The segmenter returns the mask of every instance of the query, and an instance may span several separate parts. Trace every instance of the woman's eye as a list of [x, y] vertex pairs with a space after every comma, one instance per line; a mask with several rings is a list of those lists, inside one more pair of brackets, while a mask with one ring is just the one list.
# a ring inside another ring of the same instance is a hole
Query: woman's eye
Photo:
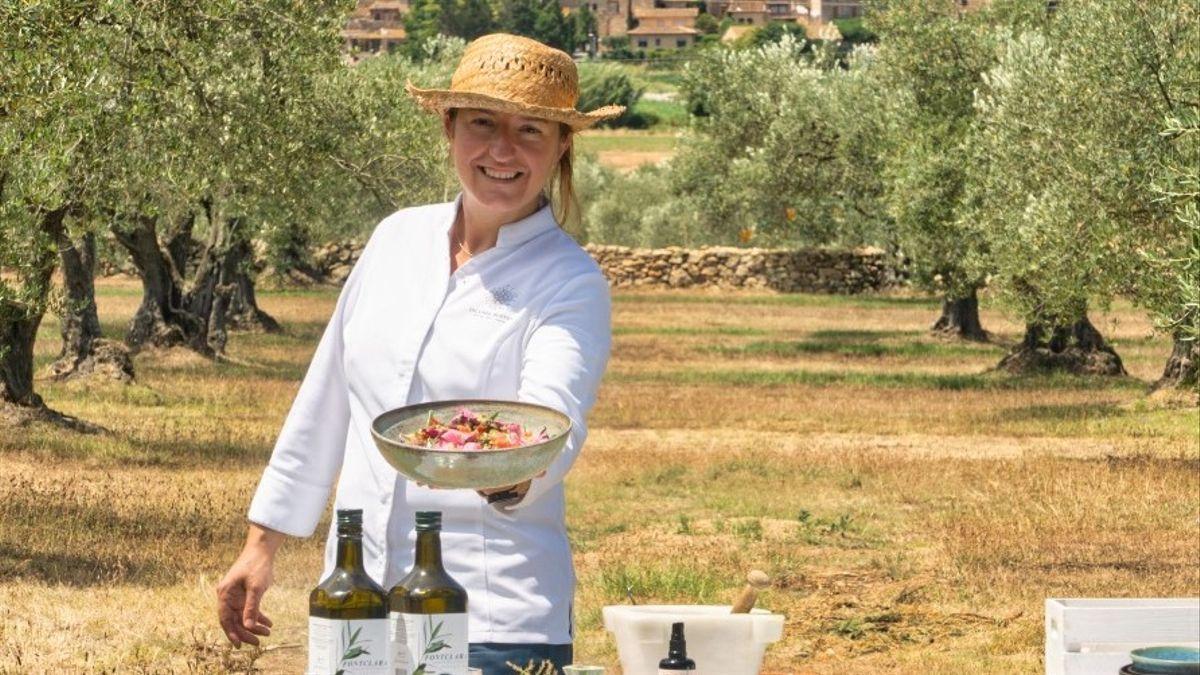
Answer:
[[541, 134], [542, 132], [540, 128], [530, 126], [526, 126], [521, 130], [527, 133], [534, 134]]
[[484, 118], [477, 118], [472, 120], [472, 124], [477, 126], [486, 127], [491, 126], [491, 120]]

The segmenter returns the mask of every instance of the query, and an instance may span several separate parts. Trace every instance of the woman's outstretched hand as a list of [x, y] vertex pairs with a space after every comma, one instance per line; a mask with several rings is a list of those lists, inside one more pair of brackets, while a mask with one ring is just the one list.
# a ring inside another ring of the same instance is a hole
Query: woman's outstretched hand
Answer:
[[273, 582], [273, 565], [275, 555], [285, 535], [251, 523], [246, 543], [242, 551], [216, 589], [218, 604], [218, 617], [223, 631], [236, 649], [242, 644], [259, 645], [259, 636], [269, 636], [272, 622], [260, 609], [263, 596]]

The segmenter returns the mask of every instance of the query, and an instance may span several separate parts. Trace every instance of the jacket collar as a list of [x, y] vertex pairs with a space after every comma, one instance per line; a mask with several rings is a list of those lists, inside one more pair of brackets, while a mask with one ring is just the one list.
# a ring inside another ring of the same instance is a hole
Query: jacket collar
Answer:
[[[496, 248], [505, 248], [516, 247], [546, 232], [559, 227], [554, 215], [552, 205], [546, 200], [539, 209], [523, 219], [510, 223], [501, 226], [497, 234]], [[461, 207], [463, 196], [461, 191], [452, 203], [446, 225], [446, 232], [449, 237], [458, 212]]]

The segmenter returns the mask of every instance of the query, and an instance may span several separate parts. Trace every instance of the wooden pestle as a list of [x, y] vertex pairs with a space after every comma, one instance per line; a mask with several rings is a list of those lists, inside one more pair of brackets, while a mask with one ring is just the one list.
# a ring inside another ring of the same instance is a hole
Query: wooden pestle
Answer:
[[752, 570], [747, 576], [747, 584], [741, 592], [733, 604], [731, 613], [735, 614], [744, 613], [749, 613], [755, 603], [757, 598], [758, 590], [769, 586], [769, 578], [765, 573], [759, 570]]

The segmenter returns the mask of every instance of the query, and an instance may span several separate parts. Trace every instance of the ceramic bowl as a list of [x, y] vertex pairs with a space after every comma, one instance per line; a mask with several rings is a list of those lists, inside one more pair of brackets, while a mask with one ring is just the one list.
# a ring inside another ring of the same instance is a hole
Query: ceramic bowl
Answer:
[[1200, 675], [1200, 648], [1179, 646], [1156, 646], [1132, 650], [1131, 655], [1135, 671], [1149, 675]]
[[[375, 418], [371, 431], [376, 446], [390, 465], [407, 478], [434, 488], [490, 489], [516, 485], [541, 473], [558, 457], [568, 439], [572, 424], [569, 417], [548, 407], [529, 403], [495, 400], [472, 400], [464, 399], [417, 404], [388, 411]], [[535, 432], [545, 426], [549, 440], [516, 448], [469, 451], [439, 450], [407, 444], [401, 439], [424, 426], [430, 413], [442, 420], [449, 420], [462, 406], [484, 417], [496, 413], [499, 420], [518, 423]]]

